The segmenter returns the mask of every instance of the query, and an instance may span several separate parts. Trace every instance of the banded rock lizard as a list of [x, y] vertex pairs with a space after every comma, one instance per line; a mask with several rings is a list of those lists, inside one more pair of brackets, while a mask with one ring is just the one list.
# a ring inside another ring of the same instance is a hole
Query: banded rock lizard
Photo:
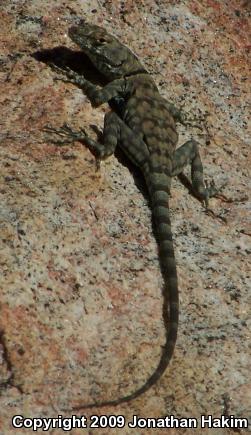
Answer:
[[95, 107], [112, 100], [119, 103], [121, 108], [119, 115], [113, 111], [108, 112], [104, 117], [103, 143], [96, 141], [89, 137], [84, 130], [74, 131], [66, 124], [59, 129], [48, 127], [44, 130], [60, 135], [63, 139], [53, 141], [60, 144], [76, 141], [84, 142], [96, 156], [99, 161], [111, 156], [118, 144], [134, 164], [139, 167], [144, 176], [149, 193], [159, 250], [159, 256], [162, 274], [164, 279], [163, 301], [163, 318], [166, 330], [166, 338], [158, 366], [142, 387], [124, 397], [85, 405], [74, 406], [71, 410], [76, 410], [98, 406], [117, 405], [134, 399], [146, 391], [157, 382], [166, 369], [173, 354], [177, 336], [179, 308], [177, 275], [169, 212], [169, 200], [171, 184], [171, 178], [181, 173], [185, 165], [191, 164], [191, 173], [192, 187], [195, 194], [207, 205], [209, 197], [214, 196], [217, 191], [213, 182], [209, 187], [205, 187], [203, 180], [203, 169], [197, 142], [192, 139], [188, 141], [176, 150], [178, 139], [176, 128], [176, 122], [185, 123], [179, 111], [173, 105], [161, 96], [152, 78], [133, 52], [103, 28], [92, 24], [82, 23], [69, 29], [69, 35], [73, 42], [77, 44], [89, 58], [98, 71], [104, 75], [108, 82], [104, 87], [100, 88], [67, 67], [63, 69], [53, 66], [56, 71], [65, 74], [59, 79], [78, 85], [85, 93]]

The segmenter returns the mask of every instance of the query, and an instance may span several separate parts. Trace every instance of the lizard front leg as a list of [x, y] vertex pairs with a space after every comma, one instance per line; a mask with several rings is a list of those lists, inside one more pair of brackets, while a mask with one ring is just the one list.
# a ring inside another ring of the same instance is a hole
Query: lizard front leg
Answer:
[[123, 78], [114, 80], [112, 81], [102, 88], [100, 88], [86, 79], [85, 79], [83, 75], [80, 75], [74, 71], [67, 67], [63, 69], [54, 65], [51, 65], [52, 69], [61, 74], [54, 79], [74, 84], [81, 88], [88, 97], [93, 105], [96, 107], [116, 97], [122, 97], [127, 94], [130, 90], [130, 81]]
[[105, 115], [104, 122], [103, 143], [94, 140], [87, 135], [83, 128], [79, 131], [75, 131], [65, 123], [61, 128], [58, 129], [48, 126], [43, 130], [49, 133], [53, 133], [61, 137], [62, 139], [53, 139], [50, 141], [58, 145], [62, 145], [76, 141], [84, 142], [95, 155], [98, 161], [106, 159], [113, 154], [118, 143], [124, 152], [135, 165], [142, 168], [149, 158], [149, 152], [144, 141], [131, 130], [121, 119], [115, 112], [110, 112]]
[[62, 145], [73, 142], [77, 141], [84, 142], [88, 147], [95, 155], [98, 161], [105, 159], [113, 154], [117, 145], [118, 139], [120, 135], [120, 127], [114, 118], [114, 112], [110, 112], [105, 115], [104, 122], [103, 139], [103, 143], [96, 141], [87, 135], [84, 129], [80, 129], [79, 131], [76, 131], [66, 124], [65, 123], [62, 127], [57, 129], [50, 126], [45, 127], [44, 130], [49, 133], [53, 133], [61, 137], [63, 139], [54, 139], [50, 140], [57, 145]]
[[201, 130], [202, 130], [202, 126], [200, 124], [203, 118], [189, 118], [186, 112], [185, 112], [181, 109], [176, 108], [174, 104], [167, 100], [164, 100], [165, 104], [165, 105], [173, 117], [175, 121], [187, 127], [188, 126], [197, 128]]
[[205, 203], [206, 207], [208, 207], [208, 202], [209, 198], [215, 196], [219, 190], [215, 186], [214, 182], [211, 183], [209, 187], [205, 187], [203, 176], [203, 167], [201, 159], [199, 152], [199, 144], [195, 140], [191, 139], [185, 143], [175, 151], [173, 158], [172, 172], [172, 176], [180, 175], [187, 164], [191, 164], [191, 171], [192, 187], [195, 194], [197, 196]]

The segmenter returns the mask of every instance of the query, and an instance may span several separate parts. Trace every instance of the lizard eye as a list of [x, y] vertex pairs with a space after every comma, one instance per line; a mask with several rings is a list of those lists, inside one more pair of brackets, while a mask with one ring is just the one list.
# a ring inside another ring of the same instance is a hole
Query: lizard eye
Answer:
[[100, 38], [99, 41], [101, 44], [105, 43], [106, 41], [106, 39], [104, 38]]

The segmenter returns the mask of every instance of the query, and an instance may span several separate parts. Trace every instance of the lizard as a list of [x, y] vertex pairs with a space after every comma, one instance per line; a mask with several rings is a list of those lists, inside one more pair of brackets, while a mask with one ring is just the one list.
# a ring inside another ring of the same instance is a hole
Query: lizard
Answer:
[[133, 400], [151, 388], [160, 378], [168, 366], [173, 354], [177, 336], [179, 312], [179, 304], [177, 272], [170, 218], [169, 201], [172, 176], [180, 175], [187, 164], [191, 164], [191, 177], [193, 193], [207, 206], [209, 198], [217, 193], [214, 182], [205, 186], [203, 178], [203, 167], [199, 152], [199, 144], [193, 139], [189, 140], [177, 149], [178, 135], [176, 128], [176, 122], [185, 123], [183, 115], [174, 105], [161, 96], [153, 79], [135, 54], [115, 37], [99, 26], [82, 21], [78, 24], [70, 27], [68, 33], [70, 38], [88, 57], [94, 66], [107, 80], [107, 84], [101, 88], [67, 67], [61, 69], [54, 64], [54, 69], [64, 75], [56, 78], [72, 83], [81, 88], [95, 107], [111, 101], [117, 101], [120, 107], [119, 114], [112, 110], [107, 113], [104, 118], [103, 141], [92, 140], [83, 128], [76, 132], [65, 123], [59, 130], [48, 125], [45, 131], [59, 135], [61, 139], [55, 140], [54, 143], [61, 144], [77, 141], [84, 142], [94, 154], [98, 162], [111, 156], [118, 145], [129, 158], [141, 171], [144, 177], [149, 194], [159, 253], [160, 266], [164, 282], [163, 293], [163, 319], [166, 331], [165, 344], [157, 367], [144, 384], [135, 391], [117, 399], [74, 406], [71, 410], [116, 405]]

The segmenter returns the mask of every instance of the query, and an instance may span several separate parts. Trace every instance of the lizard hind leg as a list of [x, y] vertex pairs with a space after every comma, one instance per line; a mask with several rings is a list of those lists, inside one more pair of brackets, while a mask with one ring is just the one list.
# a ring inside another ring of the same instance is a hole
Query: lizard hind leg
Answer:
[[203, 167], [199, 151], [199, 143], [192, 139], [185, 143], [175, 151], [173, 161], [172, 176], [175, 176], [181, 174], [185, 166], [189, 164], [191, 165], [191, 172], [192, 188], [195, 195], [203, 201], [208, 208], [208, 198], [215, 196], [219, 190], [215, 186], [213, 181], [209, 186], [205, 186], [203, 176]]

